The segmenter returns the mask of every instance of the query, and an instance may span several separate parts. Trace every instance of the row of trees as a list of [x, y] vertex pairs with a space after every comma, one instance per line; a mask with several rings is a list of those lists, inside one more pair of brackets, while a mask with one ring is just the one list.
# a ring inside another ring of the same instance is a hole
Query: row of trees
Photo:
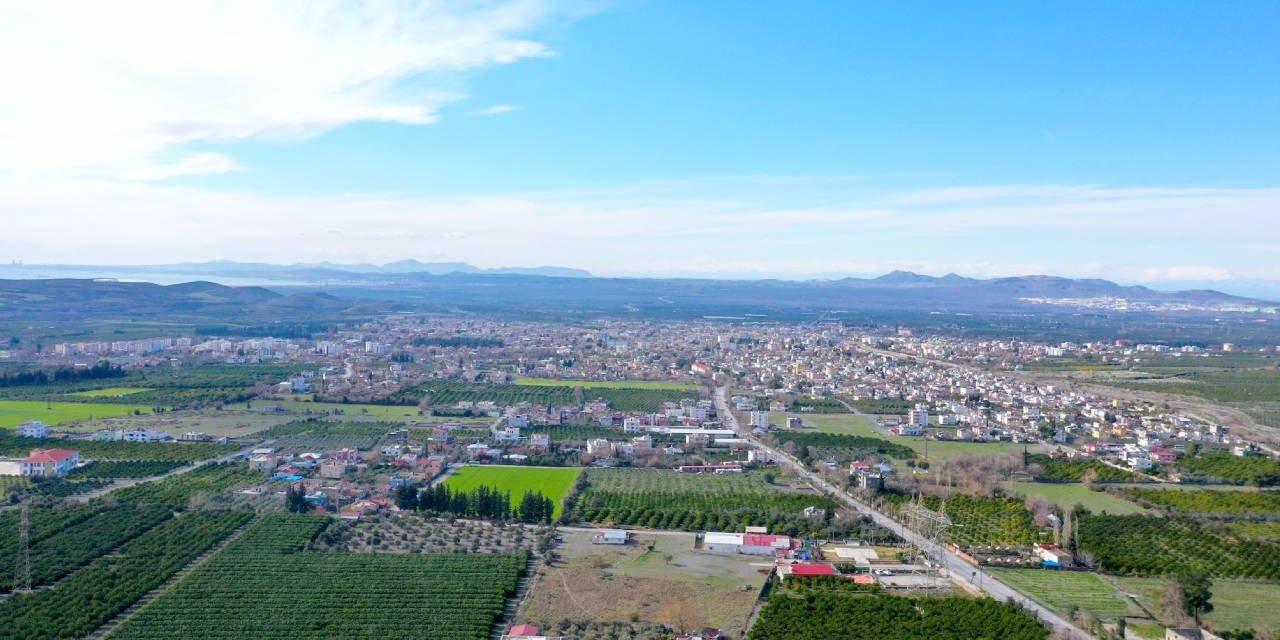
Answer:
[[34, 386], [58, 382], [74, 382], [91, 380], [117, 378], [126, 377], [127, 373], [122, 367], [112, 364], [106, 360], [101, 360], [92, 367], [85, 369], [80, 369], [69, 367], [61, 367], [54, 369], [40, 369], [19, 371], [0, 376], [0, 387]]
[[519, 500], [513, 503], [510, 491], [502, 491], [486, 486], [479, 486], [469, 492], [453, 490], [444, 483], [419, 491], [409, 486], [401, 486], [394, 497], [400, 509], [454, 514], [458, 516], [497, 520], [517, 520], [527, 523], [549, 523], [553, 521], [555, 510], [555, 502], [538, 491], [526, 490]]

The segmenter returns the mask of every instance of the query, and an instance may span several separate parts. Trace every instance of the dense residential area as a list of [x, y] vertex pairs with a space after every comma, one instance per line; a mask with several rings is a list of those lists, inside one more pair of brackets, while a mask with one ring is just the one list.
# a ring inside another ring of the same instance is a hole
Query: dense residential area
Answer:
[[[907, 610], [873, 624], [936, 626], [942, 614], [956, 637], [972, 637], [982, 619], [1007, 617], [1023, 637], [1163, 637], [1164, 629], [1198, 628], [1207, 637], [1262, 637], [1271, 621], [1256, 599], [1280, 599], [1280, 546], [1274, 533], [1280, 468], [1265, 422], [1266, 397], [1208, 412], [1193, 376], [1185, 394], [1141, 390], [1164, 379], [1230, 370], [1272, 385], [1277, 354], [1270, 346], [1041, 343], [929, 336], [897, 327], [868, 331], [831, 323], [778, 325], [606, 320], [584, 325], [399, 315], [288, 338], [187, 336], [10, 350], [0, 409], [10, 422], [0, 436], [6, 556], [18, 569], [0, 613], [15, 624], [54, 613], [43, 589], [111, 568], [105, 554], [134, 538], [161, 537], [191, 512], [217, 519], [205, 544], [139, 577], [136, 596], [26, 637], [144, 637], [194, 614], [187, 590], [207, 589], [232, 607], [268, 607], [271, 600], [198, 581], [242, 562], [264, 563], [271, 544], [298, 550], [321, 586], [338, 558], [372, 580], [406, 561], [444, 553], [485, 556], [503, 588], [476, 607], [473, 625], [512, 637], [772, 638], [819, 610], [858, 619], [872, 610]], [[643, 600], [618, 601], [603, 596], [616, 587], [645, 593]], [[1000, 611], [976, 609], [975, 595], [1010, 603]], [[1188, 594], [1175, 608], [1162, 593]], [[130, 529], [95, 523], [128, 520]]]

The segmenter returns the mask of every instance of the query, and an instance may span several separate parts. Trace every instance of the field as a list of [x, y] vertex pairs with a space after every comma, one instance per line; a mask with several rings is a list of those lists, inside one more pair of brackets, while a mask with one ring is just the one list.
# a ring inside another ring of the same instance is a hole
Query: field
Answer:
[[593, 544], [593, 532], [561, 531], [563, 543], [556, 551], [560, 561], [540, 569], [536, 584], [522, 606], [519, 617], [548, 627], [562, 619], [607, 622], [637, 621], [652, 624], [670, 624], [690, 628], [715, 626], [740, 639], [770, 566], [769, 559], [744, 556], [722, 556], [695, 551], [693, 533], [636, 533], [631, 544], [620, 546]]
[[1080, 484], [1053, 483], [1011, 482], [1004, 485], [1011, 493], [1022, 496], [1034, 495], [1043, 497], [1065, 510], [1070, 510], [1075, 504], [1080, 504], [1094, 513], [1107, 513], [1117, 515], [1140, 513], [1145, 511], [1140, 505], [1107, 493], [1092, 490]]
[[431, 518], [412, 512], [402, 512], [395, 514], [379, 514], [356, 523], [342, 522], [332, 525], [316, 542], [316, 547], [323, 550], [384, 553], [444, 553], [459, 552], [482, 553], [515, 553], [532, 550], [538, 539], [538, 532], [518, 523], [454, 520]]
[[312, 415], [323, 416], [338, 416], [348, 419], [390, 421], [421, 420], [422, 416], [416, 406], [323, 402], [316, 402], [308, 400], [291, 398], [282, 400], [252, 400], [248, 405], [241, 403], [229, 407], [236, 410], [260, 410], [266, 408], [278, 407], [291, 413], [306, 416]]
[[1016, 605], [985, 598], [978, 599], [966, 597], [908, 598], [885, 595], [856, 595], [820, 593], [801, 598], [779, 592], [771, 596], [748, 636], [748, 640], [806, 640], [812, 638], [841, 638], [849, 640], [973, 640], [977, 638], [999, 638], [1003, 640], [1043, 640], [1049, 636], [1049, 630]]
[[15, 594], [0, 602], [0, 638], [7, 640], [60, 640], [85, 637], [123, 611], [152, 589], [156, 588], [180, 569], [230, 534], [250, 518], [250, 514], [230, 511], [190, 512], [168, 520], [126, 543], [110, 554], [99, 557], [86, 567], [58, 581], [55, 588], [38, 590], [30, 594]]
[[30, 420], [38, 420], [52, 426], [71, 422], [121, 416], [136, 413], [151, 413], [151, 406], [136, 405], [30, 401], [14, 400], [0, 400], [0, 428], [11, 428]]
[[[120, 505], [113, 508], [84, 507], [73, 509], [36, 509], [31, 512], [31, 535], [30, 550], [33, 584], [37, 586], [52, 583], [114, 548], [165, 520], [170, 515], [167, 509], [155, 507], [135, 507], [131, 505]], [[0, 544], [0, 562], [5, 566], [14, 566], [17, 543], [17, 512], [7, 511], [0, 520], [0, 530], [3, 534], [3, 540]], [[12, 573], [0, 574], [0, 591], [9, 591], [12, 587]]]
[[55, 438], [39, 439], [18, 437], [9, 432], [0, 431], [0, 455], [25, 455], [34, 447], [52, 448], [57, 447], [69, 447], [79, 451], [83, 460], [106, 460], [173, 461], [188, 462], [212, 458], [239, 450], [240, 446], [198, 442], [152, 443], [117, 441], [80, 440], [70, 441]]
[[1116, 468], [1096, 460], [1072, 459], [1055, 459], [1045, 454], [1030, 454], [1027, 459], [1027, 465], [1034, 465], [1040, 469], [1036, 473], [1036, 479], [1041, 482], [1081, 482], [1087, 474], [1093, 476], [1095, 482], [1104, 483], [1118, 483], [1151, 482], [1146, 477]]
[[707, 474], [684, 474], [669, 470], [645, 469], [590, 469], [585, 472], [586, 488], [575, 498], [572, 516], [575, 521], [658, 529], [739, 531], [746, 526], [768, 526], [772, 532], [794, 535], [809, 532], [826, 532], [832, 537], [887, 536], [872, 526], [864, 532], [865, 522], [852, 516], [828, 520], [803, 516], [806, 507], [817, 507], [833, 514], [838, 506], [829, 498], [818, 494], [793, 478], [777, 475], [771, 485], [765, 472], [717, 475]]
[[529, 384], [471, 384], [459, 382], [429, 382], [398, 393], [391, 398], [398, 404], [415, 406], [425, 397], [429, 397], [433, 409], [449, 408], [460, 402], [472, 402], [491, 401], [500, 406], [511, 406], [523, 403], [554, 406], [576, 406], [595, 399], [603, 399], [615, 410], [656, 412], [663, 402], [699, 397], [698, 388], [645, 387], [608, 385], [588, 387], [564, 380], [560, 386], [547, 383]]
[[1170, 377], [1131, 381], [1123, 385], [1131, 389], [1164, 393], [1196, 396], [1217, 402], [1234, 403], [1259, 402], [1280, 402], [1280, 371], [1273, 369], [1237, 369], [1228, 371], [1207, 371], [1179, 372]]
[[1080, 550], [1091, 555], [1096, 568], [1119, 575], [1159, 575], [1184, 571], [1204, 571], [1216, 577], [1253, 578], [1263, 580], [1280, 580], [1280, 545], [1262, 541], [1239, 539], [1225, 532], [1218, 531], [1185, 518], [1133, 515], [1128, 516], [1087, 515], [1077, 521]]
[[[1225, 580], [1214, 580], [1211, 588], [1214, 611], [1204, 616], [1213, 629], [1222, 630], [1251, 629], [1266, 626], [1274, 630], [1278, 625], [1276, 612], [1280, 610], [1280, 583], [1265, 583]], [[1123, 592], [1135, 594], [1149, 611], [1159, 614], [1162, 594], [1168, 582], [1159, 578], [1112, 578]]]
[[995, 567], [988, 570], [1003, 582], [1065, 616], [1072, 605], [1097, 617], [1106, 619], [1132, 615], [1142, 615], [1142, 611], [1131, 605], [1131, 601], [1110, 583], [1093, 573], [1083, 572], [1039, 569], [1006, 569]]
[[1028, 545], [1040, 541], [1040, 532], [1021, 500], [994, 498], [978, 498], [965, 495], [956, 495], [948, 498], [944, 507], [937, 497], [925, 497], [925, 504], [928, 508], [940, 511], [949, 517], [952, 523], [947, 532], [948, 540], [964, 548], [970, 549], [985, 546]]
[[811, 460], [831, 460], [839, 463], [863, 459], [870, 456], [889, 456], [901, 459], [914, 457], [914, 451], [906, 445], [892, 442], [879, 437], [825, 433], [814, 431], [798, 431], [780, 430], [769, 433], [784, 451], [792, 452], [801, 460], [807, 462]]
[[68, 395], [81, 397], [94, 398], [115, 398], [150, 391], [153, 389], [142, 387], [109, 387], [111, 388], [98, 389], [69, 393]]
[[68, 474], [69, 478], [80, 479], [144, 478], [163, 474], [188, 464], [182, 461], [162, 460], [145, 461], [133, 460], [121, 461], [94, 461], [75, 469]]
[[455, 491], [469, 492], [482, 486], [493, 488], [511, 493], [513, 507], [519, 505], [525, 491], [541, 492], [543, 496], [555, 501], [554, 517], [559, 517], [563, 508], [563, 502], [582, 470], [578, 468], [501, 466], [466, 466], [453, 473], [445, 482], [446, 486]]
[[1280, 491], [1161, 490], [1155, 489], [1126, 489], [1121, 493], [1140, 502], [1147, 503], [1159, 508], [1206, 516], [1245, 516], [1280, 515]]
[[[917, 455], [927, 458], [932, 463], [961, 457], [999, 455], [1022, 450], [1022, 445], [1014, 443], [980, 443], [953, 441], [940, 441], [921, 437], [899, 436], [876, 426], [865, 416], [850, 414], [792, 414], [800, 417], [806, 426], [813, 426], [815, 432], [843, 435], [879, 438], [899, 447], [908, 447]], [[771, 421], [779, 425], [785, 424], [785, 414], [771, 414]], [[899, 459], [913, 457], [904, 450], [899, 449], [899, 455], [893, 455]]]
[[490, 637], [491, 629], [526, 565], [524, 555], [470, 554], [391, 554], [311, 552], [304, 549], [331, 521], [326, 518], [283, 514], [262, 516], [245, 534], [142, 609], [111, 635], [112, 640], [267, 638], [282, 640], [319, 638], [369, 638], [404, 639], [428, 636], [445, 640], [483, 640]]
[[1186, 458], [1178, 460], [1177, 467], [1190, 476], [1221, 481], [1230, 484], [1247, 484], [1257, 486], [1273, 486], [1280, 485], [1280, 461], [1259, 457], [1239, 457], [1226, 452], [1209, 452], [1194, 458]]
[[667, 381], [647, 381], [629, 380], [607, 381], [567, 380], [562, 379], [536, 378], [520, 376], [516, 378], [515, 384], [523, 386], [578, 387], [586, 389], [639, 389], [677, 391], [697, 392], [700, 387], [696, 384]]

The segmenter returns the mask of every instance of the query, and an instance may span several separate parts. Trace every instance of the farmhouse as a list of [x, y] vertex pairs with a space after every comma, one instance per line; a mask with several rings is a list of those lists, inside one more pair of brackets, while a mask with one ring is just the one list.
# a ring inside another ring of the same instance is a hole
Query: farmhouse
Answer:
[[74, 469], [79, 461], [79, 451], [64, 449], [33, 449], [28, 457], [19, 461], [20, 475], [28, 477], [47, 477], [62, 476]]

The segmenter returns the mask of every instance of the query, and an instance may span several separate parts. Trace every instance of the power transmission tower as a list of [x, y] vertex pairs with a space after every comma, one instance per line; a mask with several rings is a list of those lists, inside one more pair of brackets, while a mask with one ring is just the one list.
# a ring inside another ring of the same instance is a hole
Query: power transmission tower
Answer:
[[909, 529], [915, 534], [913, 542], [919, 555], [930, 558], [945, 566], [943, 557], [944, 553], [946, 530], [952, 523], [945, 514], [930, 509], [924, 506], [922, 498], [918, 498], [917, 502], [908, 505], [905, 513]]
[[30, 592], [32, 579], [29, 543], [29, 515], [28, 506], [24, 503], [20, 509], [19, 530], [18, 528], [19, 542], [16, 557], [16, 562], [14, 582], [14, 592]]

